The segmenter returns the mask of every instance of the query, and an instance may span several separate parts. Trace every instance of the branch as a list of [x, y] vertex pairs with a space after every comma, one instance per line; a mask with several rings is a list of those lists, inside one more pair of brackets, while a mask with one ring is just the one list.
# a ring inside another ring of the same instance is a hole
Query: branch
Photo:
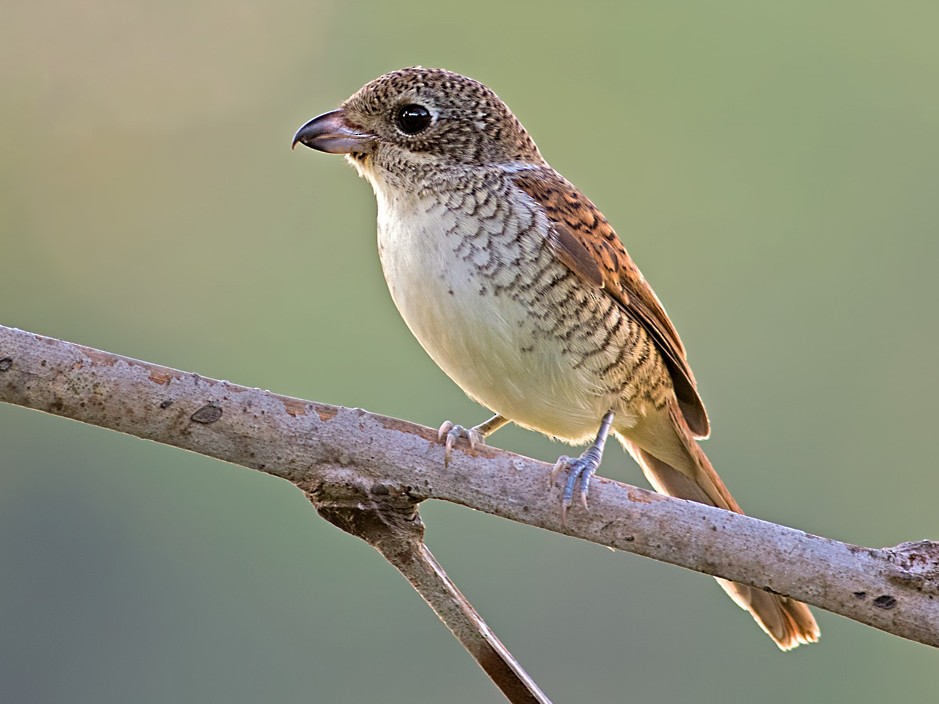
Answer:
[[423, 542], [423, 525], [417, 513], [417, 503], [406, 491], [393, 493], [381, 485], [374, 485], [369, 489], [355, 485], [338, 487], [321, 484], [309, 495], [321, 516], [343, 530], [364, 540], [373, 546], [404, 576], [513, 704], [551, 704], [548, 699], [526, 673], [449, 578]]
[[[425, 499], [443, 499], [520, 522], [786, 595], [908, 639], [939, 647], [939, 544], [925, 541], [881, 549], [860, 547], [600, 478], [592, 485], [590, 512], [576, 511], [561, 524], [557, 487], [549, 488], [550, 465], [490, 447], [457, 448], [448, 466], [432, 429], [362, 411], [301, 400], [199, 376], [0, 326], [0, 400], [176, 446], [281, 477], [300, 487], [328, 519], [331, 507], [401, 502], [413, 507]], [[411, 538], [426, 574], [437, 571], [441, 583], [448, 581], [418, 538]], [[349, 503], [350, 491], [360, 503]]]

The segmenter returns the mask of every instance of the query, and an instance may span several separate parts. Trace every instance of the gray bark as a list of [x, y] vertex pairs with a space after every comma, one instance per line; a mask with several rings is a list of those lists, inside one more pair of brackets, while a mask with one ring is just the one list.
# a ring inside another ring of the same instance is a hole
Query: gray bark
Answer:
[[[450, 501], [513, 520], [786, 595], [908, 639], [939, 647], [939, 544], [925, 541], [879, 549], [860, 547], [601, 478], [592, 483], [589, 512], [575, 509], [562, 524], [559, 487], [550, 484], [551, 465], [490, 447], [456, 447], [448, 465], [435, 430], [360, 410], [291, 398], [0, 326], [0, 400], [190, 450], [287, 479], [305, 492], [324, 518], [370, 542], [407, 577], [513, 701], [546, 701], [425, 550], [417, 505], [428, 498]], [[516, 698], [507, 690], [514, 686], [527, 693]]]

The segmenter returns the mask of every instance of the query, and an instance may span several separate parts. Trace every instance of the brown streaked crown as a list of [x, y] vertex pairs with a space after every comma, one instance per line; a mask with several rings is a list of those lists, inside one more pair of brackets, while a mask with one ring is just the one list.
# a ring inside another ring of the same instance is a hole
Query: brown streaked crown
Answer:
[[[368, 83], [343, 103], [342, 108], [349, 123], [379, 138], [379, 144], [422, 157], [436, 157], [452, 163], [471, 165], [486, 165], [510, 162], [544, 163], [536, 145], [519, 121], [500, 98], [489, 88], [476, 80], [442, 69], [411, 67], [388, 73]], [[431, 120], [427, 128], [414, 135], [404, 133], [396, 123], [399, 111], [409, 105], [421, 106], [430, 112]]]

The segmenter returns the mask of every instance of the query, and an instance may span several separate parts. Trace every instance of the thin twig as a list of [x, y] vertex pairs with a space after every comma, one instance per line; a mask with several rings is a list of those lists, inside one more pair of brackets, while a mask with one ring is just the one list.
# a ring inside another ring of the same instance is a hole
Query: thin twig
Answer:
[[347, 486], [347, 496], [342, 496], [335, 486], [326, 491], [322, 484], [311, 489], [308, 494], [321, 516], [348, 533], [361, 538], [377, 549], [410, 583], [510, 701], [514, 704], [550, 704], [550, 701], [496, 636], [448, 576], [423, 542], [424, 527], [417, 510], [417, 503], [406, 494], [396, 494], [372, 487]]

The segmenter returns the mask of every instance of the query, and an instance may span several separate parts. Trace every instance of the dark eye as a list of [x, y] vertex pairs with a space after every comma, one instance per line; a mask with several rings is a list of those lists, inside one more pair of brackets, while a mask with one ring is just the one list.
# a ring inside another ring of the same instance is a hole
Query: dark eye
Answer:
[[415, 135], [425, 130], [430, 124], [432, 119], [430, 113], [425, 107], [415, 104], [409, 104], [399, 109], [394, 120], [399, 130], [408, 135]]

